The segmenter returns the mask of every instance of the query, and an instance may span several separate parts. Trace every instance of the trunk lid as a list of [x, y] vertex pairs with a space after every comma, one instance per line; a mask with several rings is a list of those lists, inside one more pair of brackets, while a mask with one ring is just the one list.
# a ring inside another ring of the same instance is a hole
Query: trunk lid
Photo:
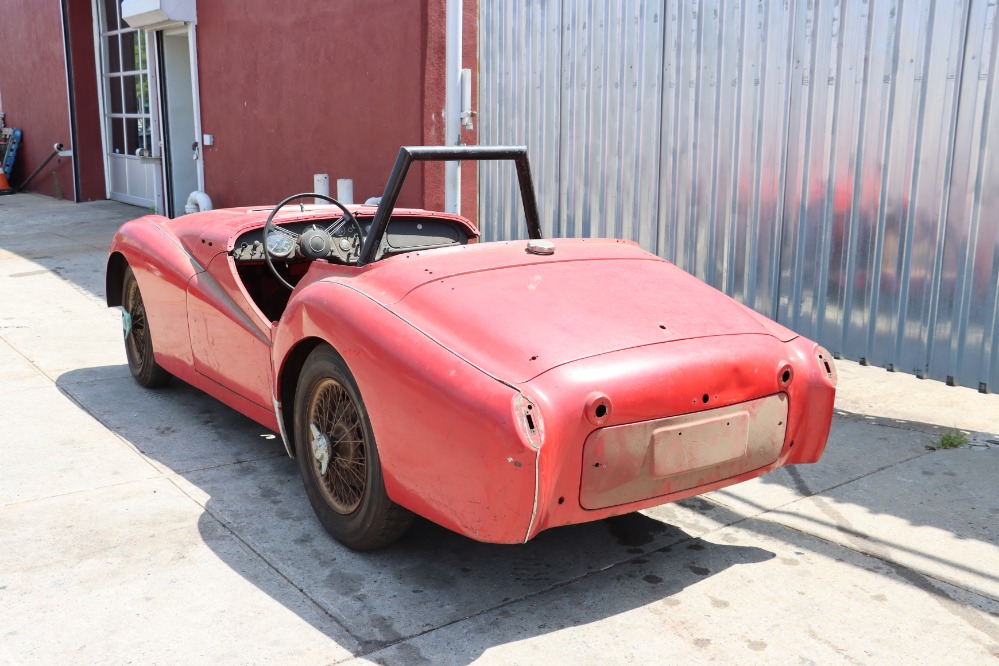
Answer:
[[771, 334], [775, 327], [753, 312], [671, 264], [627, 242], [558, 239], [556, 255], [541, 257], [525, 253], [523, 243], [489, 243], [396, 258], [363, 277], [364, 291], [446, 347], [497, 378], [513, 383], [525, 382], [559, 365], [609, 352], [665, 342], [722, 335]]

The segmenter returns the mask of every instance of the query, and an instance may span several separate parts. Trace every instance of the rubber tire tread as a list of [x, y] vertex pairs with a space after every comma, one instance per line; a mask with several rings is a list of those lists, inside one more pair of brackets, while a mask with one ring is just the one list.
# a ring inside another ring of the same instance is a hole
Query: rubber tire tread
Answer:
[[[320, 522], [329, 534], [349, 548], [360, 551], [377, 549], [396, 541], [408, 530], [414, 516], [410, 511], [391, 501], [386, 492], [375, 440], [369, 417], [357, 384], [345, 361], [331, 346], [323, 344], [313, 350], [306, 360], [298, 380], [294, 408], [294, 435], [298, 462], [307, 496]], [[335, 379], [351, 394], [360, 415], [368, 444], [365, 493], [358, 508], [351, 514], [344, 516], [333, 509], [322, 496], [313, 467], [313, 457], [307, 420], [308, 404], [312, 390], [320, 380], [330, 377]]]
[[[146, 314], [146, 332], [144, 347], [144, 361], [141, 363], [132, 356], [126, 339], [125, 344], [126, 357], [131, 374], [137, 383], [146, 388], [158, 388], [166, 385], [170, 382], [171, 376], [169, 372], [164, 369], [155, 361], [153, 347], [151, 331], [149, 327], [148, 308]], [[122, 286], [122, 304], [123, 308], [129, 291], [130, 283], [135, 282], [138, 290], [137, 281], [130, 266], [125, 268]], [[142, 298], [140, 289], [138, 297]]]

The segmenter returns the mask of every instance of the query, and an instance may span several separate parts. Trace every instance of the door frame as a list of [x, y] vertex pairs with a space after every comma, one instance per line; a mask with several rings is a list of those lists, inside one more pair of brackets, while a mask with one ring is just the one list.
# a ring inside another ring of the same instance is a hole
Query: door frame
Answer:
[[[168, 33], [179, 32], [180, 26], [169, 26], [148, 31], [152, 34], [149, 41], [153, 44], [154, 53], [150, 68], [155, 67], [155, 77], [158, 92], [157, 117], [158, 128], [165, 128], [166, 132], [159, 132], [160, 142], [159, 146], [161, 161], [161, 181], [164, 205], [162, 214], [174, 217], [184, 214], [184, 211], [169, 211], [173, 201], [169, 195], [172, 189], [171, 176], [172, 167], [168, 148], [168, 144], [177, 138], [166, 135], [170, 132], [169, 124], [164, 117], [163, 95], [159, 93], [164, 85], [163, 76], [163, 65], [160, 55], [160, 39]], [[194, 138], [197, 143], [197, 181], [199, 190], [204, 192], [203, 136], [201, 126], [200, 95], [196, 41], [196, 24], [187, 22], [184, 26], [187, 32], [192, 89]]]
[[[145, 41], [146, 65], [146, 73], [148, 84], [150, 111], [149, 117], [150, 129], [150, 155], [137, 158], [146, 163], [153, 163], [154, 173], [153, 202], [157, 212], [163, 211], [163, 173], [160, 151], [161, 139], [158, 113], [153, 113], [152, 109], [159, 106], [159, 83], [156, 77], [152, 76], [152, 60], [155, 56], [155, 44], [151, 44], [145, 30], [138, 28], [138, 32]], [[102, 162], [104, 166], [105, 184], [105, 197], [111, 200], [111, 169], [109, 147], [110, 140], [106, 111], [107, 111], [105, 69], [101, 23], [102, 2], [116, 2], [120, 0], [91, 0], [96, 70], [99, 89], [98, 101], [101, 125]], [[127, 201], [128, 195], [123, 197], [119, 196], [126, 203], [139, 206], [146, 206], [145, 200]]]
[[[164, 146], [167, 139], [162, 135], [163, 121], [163, 111], [160, 94], [162, 85], [159, 47], [154, 33], [186, 25], [190, 59], [195, 137], [198, 143], [197, 156], [197, 180], [199, 190], [204, 190], [203, 140], [201, 119], [200, 88], [198, 70], [196, 24], [192, 22], [170, 26], [158, 26], [151, 30], [139, 28], [139, 32], [146, 41], [147, 67], [150, 94], [151, 156], [142, 159], [155, 160], [157, 172], [154, 199], [157, 214], [166, 214], [167, 170], [164, 160]], [[109, 141], [106, 111], [106, 94], [101, 29], [101, 0], [91, 0], [93, 40], [99, 90], [98, 102], [101, 125], [102, 162], [105, 176], [105, 197], [111, 200], [111, 175], [109, 157]], [[107, 2], [116, 2], [119, 0], [103, 0]], [[175, 215], [183, 211], [174, 211]]]

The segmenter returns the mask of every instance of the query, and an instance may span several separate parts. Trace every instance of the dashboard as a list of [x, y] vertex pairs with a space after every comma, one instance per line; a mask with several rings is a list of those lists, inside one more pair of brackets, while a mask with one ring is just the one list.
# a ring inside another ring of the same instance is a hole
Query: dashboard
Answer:
[[[377, 258], [413, 251], [468, 243], [468, 236], [464, 228], [451, 221], [432, 217], [407, 216], [391, 218], [377, 253]], [[244, 233], [237, 238], [231, 253], [236, 263], [265, 261], [263, 229], [257, 228]], [[290, 231], [299, 236], [314, 227], [326, 230], [340, 218], [327, 219], [314, 219], [303, 222], [294, 222], [278, 225], [283, 229]], [[356, 239], [356, 228], [350, 223], [332, 232], [333, 242], [350, 243], [350, 239]], [[358, 221], [366, 233], [372, 221], [371, 217], [357, 216]], [[329, 258], [334, 259], [338, 256], [331, 252]], [[288, 256], [289, 260], [302, 257]], [[272, 236], [272, 248], [275, 241]], [[278, 239], [280, 245], [284, 239]]]

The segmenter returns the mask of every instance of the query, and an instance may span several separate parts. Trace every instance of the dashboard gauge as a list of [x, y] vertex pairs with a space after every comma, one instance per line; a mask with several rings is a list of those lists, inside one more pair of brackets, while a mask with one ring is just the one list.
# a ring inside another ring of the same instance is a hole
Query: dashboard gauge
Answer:
[[295, 239], [291, 236], [284, 232], [279, 230], [273, 230], [266, 236], [266, 247], [268, 252], [273, 256], [281, 258], [286, 258], [291, 254], [295, 246]]

